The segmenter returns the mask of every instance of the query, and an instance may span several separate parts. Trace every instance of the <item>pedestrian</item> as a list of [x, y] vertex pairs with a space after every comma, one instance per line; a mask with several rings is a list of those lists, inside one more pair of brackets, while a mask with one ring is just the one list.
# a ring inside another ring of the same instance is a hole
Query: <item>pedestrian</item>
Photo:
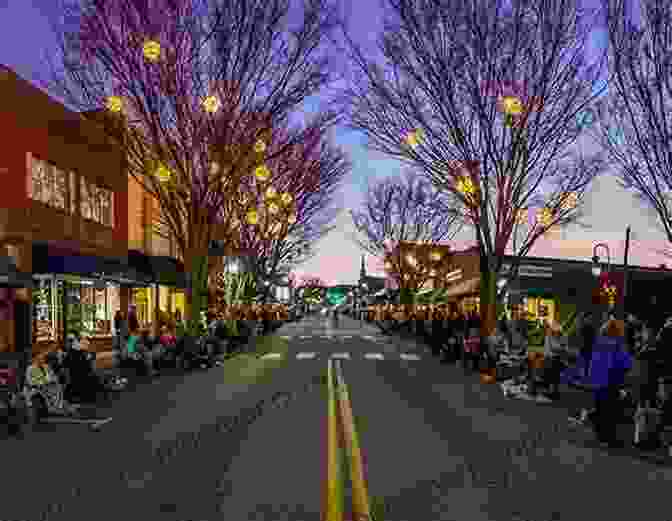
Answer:
[[592, 352], [590, 378], [595, 400], [595, 413], [593, 417], [594, 429], [598, 440], [612, 446], [622, 445], [617, 437], [617, 428], [622, 412], [621, 407], [620, 390], [625, 380], [625, 376], [632, 366], [632, 359], [625, 346], [625, 326], [622, 320], [610, 320], [604, 329], [604, 334], [596, 337]]
[[139, 331], [140, 325], [137, 313], [137, 309], [135, 305], [132, 305], [129, 311], [128, 317], [129, 329], [131, 331], [135, 329]]
[[581, 345], [579, 353], [580, 355], [580, 362], [583, 368], [583, 372], [582, 376], [584, 379], [588, 378], [592, 356], [592, 353], [597, 333], [593, 321], [592, 315], [586, 313], [582, 320], [582, 324], [580, 329]]
[[562, 335], [562, 330], [559, 324], [550, 320], [546, 328], [546, 333], [544, 343], [545, 370], [544, 379], [549, 389], [549, 393], [548, 397], [555, 400], [559, 398], [560, 373], [565, 369], [564, 358], [567, 352], [567, 344], [566, 339]]

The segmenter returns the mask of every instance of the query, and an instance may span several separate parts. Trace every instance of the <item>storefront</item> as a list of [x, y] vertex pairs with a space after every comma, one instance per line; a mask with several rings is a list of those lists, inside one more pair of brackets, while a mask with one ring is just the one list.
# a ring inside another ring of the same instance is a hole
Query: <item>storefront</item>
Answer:
[[135, 286], [131, 292], [131, 304], [135, 306], [141, 327], [150, 327], [154, 321], [157, 310], [169, 312], [173, 317], [177, 311], [184, 317], [185, 301], [186, 278], [182, 263], [171, 257], [159, 256], [150, 256], [136, 250], [128, 250], [128, 257], [129, 267], [137, 272], [139, 277], [144, 283]]
[[75, 331], [91, 339], [95, 350], [97, 345], [106, 346], [111, 343], [113, 318], [116, 311], [121, 309], [128, 300], [126, 286], [132, 281], [128, 279], [127, 268], [122, 259], [115, 259], [84, 255], [68, 252], [43, 244], [33, 244], [32, 335], [34, 339], [34, 352], [52, 349], [63, 343], [64, 331]]

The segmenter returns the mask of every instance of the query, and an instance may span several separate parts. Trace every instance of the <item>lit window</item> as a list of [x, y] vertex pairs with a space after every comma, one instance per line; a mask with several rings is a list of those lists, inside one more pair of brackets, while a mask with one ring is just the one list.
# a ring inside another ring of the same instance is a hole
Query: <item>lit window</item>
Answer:
[[83, 218], [92, 220], [100, 224], [107, 226], [113, 226], [113, 195], [111, 191], [105, 188], [99, 187], [94, 184], [90, 183], [82, 177], [80, 181], [81, 213]]
[[52, 207], [64, 210], [68, 209], [68, 173], [49, 163], [31, 155], [31, 178], [29, 188], [29, 197], [34, 200], [39, 201]]

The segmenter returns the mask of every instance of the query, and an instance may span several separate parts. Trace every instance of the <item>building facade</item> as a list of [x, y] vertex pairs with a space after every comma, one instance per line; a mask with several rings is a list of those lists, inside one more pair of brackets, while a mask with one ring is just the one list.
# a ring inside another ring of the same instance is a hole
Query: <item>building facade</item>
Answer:
[[[99, 128], [84, 121], [79, 114], [71, 112], [7, 68], [0, 67], [0, 134], [4, 145], [0, 157], [2, 188], [0, 192], [0, 247], [4, 256], [13, 262], [18, 272], [24, 275], [30, 274], [32, 283], [20, 288], [6, 286], [1, 289], [4, 309], [0, 334], [0, 351], [51, 349], [63, 340], [63, 331], [70, 329], [87, 330], [95, 340], [110, 338], [112, 313], [128, 302], [128, 291], [123, 291], [128, 230], [127, 187], [123, 156], [109, 142]], [[27, 305], [31, 312], [26, 321], [25, 312], [20, 304]]]

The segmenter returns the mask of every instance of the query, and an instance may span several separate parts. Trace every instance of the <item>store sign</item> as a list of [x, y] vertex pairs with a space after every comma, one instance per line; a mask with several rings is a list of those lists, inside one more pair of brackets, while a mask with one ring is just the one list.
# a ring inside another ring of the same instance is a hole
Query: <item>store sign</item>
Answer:
[[[521, 265], [518, 271], [518, 275], [522, 277], [541, 278], [553, 278], [553, 270], [551, 266], [523, 265]], [[511, 270], [511, 264], [503, 264], [503, 272], [508, 274]]]

